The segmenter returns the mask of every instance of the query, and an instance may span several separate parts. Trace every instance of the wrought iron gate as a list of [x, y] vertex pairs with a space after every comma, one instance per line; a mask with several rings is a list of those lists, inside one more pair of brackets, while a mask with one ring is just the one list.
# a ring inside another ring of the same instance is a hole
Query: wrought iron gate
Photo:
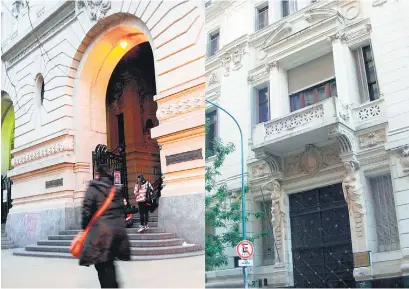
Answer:
[[123, 144], [119, 146], [115, 149], [111, 151], [108, 151], [107, 145], [99, 144], [92, 153], [93, 171], [93, 178], [95, 178], [96, 169], [98, 165], [103, 164], [107, 164], [111, 170], [115, 170], [120, 171], [121, 175], [121, 182], [124, 186], [123, 190], [125, 198], [129, 199], [128, 198], [128, 184], [127, 171], [126, 158], [125, 145]]
[[12, 183], [11, 179], [6, 176], [1, 175], [1, 198], [2, 202], [1, 211], [1, 223], [5, 223], [6, 222], [8, 213], [12, 206], [11, 191]]
[[348, 210], [343, 194], [341, 184], [330, 186], [290, 195], [290, 213], [294, 279], [294, 287], [315, 288], [351, 288], [355, 287], [355, 281], [353, 275], [353, 258]]

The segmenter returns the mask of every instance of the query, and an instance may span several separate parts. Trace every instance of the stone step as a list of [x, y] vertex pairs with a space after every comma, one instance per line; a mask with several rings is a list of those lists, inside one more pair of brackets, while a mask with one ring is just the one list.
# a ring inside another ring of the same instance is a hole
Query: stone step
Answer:
[[[73, 230], [68, 230], [60, 231], [59, 234], [62, 235], [75, 235], [79, 233], [81, 231], [77, 229]], [[163, 229], [158, 228], [152, 227], [154, 228], [149, 228], [147, 232], [144, 232], [140, 234], [144, 234], [148, 232], [153, 233], [163, 233], [166, 231]], [[136, 228], [130, 228], [126, 229], [128, 234], [134, 234], [138, 233], [138, 228], [134, 227]]]
[[[149, 233], [128, 234], [129, 239], [132, 240], [159, 240], [176, 238], [176, 234], [170, 233], [153, 233], [151, 232]], [[47, 237], [50, 240], [73, 240], [76, 235], [55, 235]]]
[[[157, 222], [158, 220], [158, 216], [149, 216], [149, 221]], [[134, 215], [132, 219], [135, 221], [139, 221], [138, 222], [140, 221], [139, 213], [138, 216], [136, 216]]]
[[17, 248], [17, 244], [16, 246], [13, 242], [13, 244], [5, 245], [7, 244], [1, 244], [1, 249], [3, 250]]
[[12, 240], [8, 237], [2, 237], [1, 240], [3, 242], [9, 241]]
[[[153, 228], [157, 228], [158, 226], [158, 222], [150, 222], [148, 223], [149, 227]], [[139, 228], [140, 222], [138, 221], [134, 221], [131, 227], [128, 228]], [[76, 230], [77, 231], [81, 229], [77, 226], [71, 226], [68, 231]]]
[[[155, 247], [145, 247], [139, 248], [131, 247], [131, 255], [140, 255], [144, 256], [149, 255], [164, 255], [184, 253], [196, 251], [200, 251], [200, 247], [193, 245], [187, 246], [177, 246]], [[48, 252], [69, 253], [69, 246], [44, 246], [33, 245], [29, 246], [25, 246], [25, 251]]]
[[[144, 261], [161, 260], [165, 259], [184, 258], [192, 257], [202, 255], [205, 253], [202, 251], [195, 251], [197, 252], [192, 252], [179, 254], [161, 255], [139, 256], [131, 256], [131, 261]], [[28, 251], [23, 250], [25, 249], [14, 249], [13, 254], [17, 256], [37, 257], [50, 258], [59, 258], [74, 259], [74, 257], [69, 253], [42, 252]]]
[[196, 245], [191, 245], [185, 246], [180, 245], [176, 246], [154, 247], [131, 247], [131, 254], [134, 255], [142, 256], [151, 255], [163, 255], [176, 254], [185, 253], [189, 252], [200, 251], [200, 247]]
[[9, 240], [5, 240], [5, 241], [2, 240], [1, 244], [4, 245], [13, 245], [14, 243], [10, 238]]
[[[134, 247], [156, 247], [173, 246], [182, 245], [184, 240], [180, 239], [165, 239], [163, 240], [130, 240], [131, 246]], [[44, 240], [36, 242], [38, 246], [70, 246], [72, 240]]]

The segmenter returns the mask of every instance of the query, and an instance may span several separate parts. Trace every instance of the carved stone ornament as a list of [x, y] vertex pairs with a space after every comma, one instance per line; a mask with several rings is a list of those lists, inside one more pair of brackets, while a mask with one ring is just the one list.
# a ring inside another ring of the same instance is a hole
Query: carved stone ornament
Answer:
[[168, 105], [160, 106], [158, 110], [156, 115], [159, 121], [165, 119], [179, 115], [183, 113], [186, 113], [201, 107], [205, 105], [205, 100], [204, 95], [200, 95], [200, 96], [193, 97], [176, 102]]
[[232, 54], [233, 68], [233, 70], [239, 70], [242, 66], [242, 58], [245, 53], [245, 48], [243, 47], [239, 47], [235, 49]]
[[109, 0], [77, 0], [77, 8], [80, 9], [84, 7], [86, 8], [87, 14], [90, 19], [91, 20], [96, 21], [104, 17], [106, 13], [110, 10], [111, 6], [111, 1]]
[[338, 41], [336, 40], [340, 40], [342, 42], [346, 41], [347, 39], [346, 35], [343, 33], [339, 33], [339, 32], [335, 34], [328, 37], [328, 41], [333, 42]]
[[319, 172], [319, 170], [321, 166], [322, 160], [320, 152], [315, 146], [311, 145], [306, 145], [306, 150], [303, 156], [302, 155], [302, 160], [301, 164], [304, 172], [311, 176], [315, 175], [318, 170]]
[[26, 1], [20, 0], [16, 0], [18, 1], [14, 1], [12, 5], [12, 14], [14, 18], [18, 19], [23, 14], [23, 10], [26, 6]]
[[211, 87], [219, 84], [218, 76], [216, 72], [214, 71], [212, 72], [211, 72], [208, 82], [208, 87]]
[[348, 107], [347, 105], [341, 104], [339, 111], [339, 113], [338, 113], [340, 118], [342, 119], [347, 123], [349, 123], [350, 117]]
[[74, 141], [71, 139], [63, 140], [59, 142], [57, 142], [50, 146], [41, 148], [37, 150], [34, 150], [23, 155], [22, 156], [14, 157], [11, 162], [12, 166], [14, 167], [30, 162], [37, 160], [63, 152], [73, 152], [74, 150]]
[[231, 56], [228, 54], [226, 54], [223, 59], [222, 61], [222, 65], [224, 69], [224, 75], [225, 77], [229, 76], [230, 72], [231, 60]]
[[373, 131], [375, 132], [370, 132], [359, 137], [360, 145], [361, 148], [369, 148], [385, 143], [386, 139], [386, 137], [385, 130], [381, 129], [383, 130]]
[[380, 7], [384, 5], [388, 0], [374, 0], [372, 4], [373, 7]]
[[110, 103], [109, 110], [115, 115], [119, 115], [123, 109], [123, 99], [121, 98], [117, 99], [114, 99], [111, 104]]
[[279, 182], [277, 180], [273, 180], [267, 184], [265, 188], [271, 192], [272, 205], [271, 212], [272, 217], [271, 221], [273, 227], [274, 239], [276, 243], [278, 254], [281, 261], [283, 257], [283, 252], [282, 248], [283, 242], [283, 230], [285, 221], [284, 200], [284, 193], [281, 187]]
[[318, 148], [311, 145], [306, 147], [306, 152], [286, 157], [284, 160], [284, 164], [285, 174], [287, 177], [305, 174], [312, 176], [316, 173], [321, 170], [341, 163], [340, 152], [339, 146], [333, 145], [329, 145], [322, 147]]
[[350, 213], [350, 218], [354, 220], [356, 234], [359, 237], [363, 236], [363, 204], [362, 197], [363, 189], [360, 182], [359, 175], [359, 163], [356, 161], [348, 161], [344, 163], [346, 170], [346, 174], [344, 179], [342, 183], [342, 187], [345, 199], [348, 205], [349, 215]]
[[409, 145], [405, 145], [399, 150], [400, 158], [400, 162], [403, 172], [405, 172], [405, 173], [409, 172]]
[[252, 167], [252, 174], [254, 178], [262, 177], [263, 176], [267, 175], [271, 173], [271, 170], [269, 166], [266, 162], [262, 162], [262, 163], [256, 165]]

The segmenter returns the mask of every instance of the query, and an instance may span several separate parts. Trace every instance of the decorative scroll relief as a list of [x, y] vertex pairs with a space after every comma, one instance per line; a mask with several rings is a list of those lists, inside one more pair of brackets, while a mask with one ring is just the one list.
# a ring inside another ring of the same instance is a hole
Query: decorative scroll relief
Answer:
[[100, 19], [104, 17], [106, 13], [110, 10], [111, 6], [111, 1], [109, 0], [77, 0], [76, 4], [78, 9], [85, 7], [87, 14], [90, 19], [95, 21]]
[[181, 100], [177, 102], [167, 105], [162, 106], [158, 109], [157, 114], [157, 116], [158, 120], [162, 120], [177, 116], [178, 115], [190, 112], [191, 111], [205, 106], [205, 97], [204, 95], [200, 95], [198, 96], [189, 98]]
[[408, 171], [409, 173], [409, 145], [406, 145], [399, 149], [398, 154], [399, 159], [400, 157], [400, 162], [403, 172], [407, 173]]
[[380, 7], [384, 5], [388, 0], [374, 0], [372, 4], [373, 7]]
[[363, 189], [360, 182], [359, 173], [359, 163], [356, 161], [349, 161], [345, 163], [346, 175], [342, 183], [344, 197], [347, 203], [350, 216], [354, 221], [355, 226], [355, 230], [358, 237], [363, 237], [363, 204], [362, 197]]
[[266, 184], [265, 188], [271, 192], [272, 205], [271, 212], [272, 217], [271, 221], [273, 226], [274, 239], [276, 243], [278, 254], [281, 261], [283, 258], [283, 230], [285, 221], [284, 200], [284, 193], [279, 182], [277, 180], [273, 180]]
[[46, 147], [43, 147], [37, 150], [34, 150], [25, 154], [21, 156], [14, 157], [11, 162], [14, 167], [37, 160], [45, 158], [59, 153], [68, 152], [74, 152], [74, 140], [71, 138], [62, 140], [55, 143]]
[[266, 136], [268, 137], [286, 130], [290, 130], [297, 127], [305, 125], [315, 120], [323, 119], [324, 115], [324, 110], [322, 104], [300, 112], [293, 113], [292, 115], [282, 118], [282, 119], [271, 122], [265, 124]]
[[360, 145], [361, 148], [369, 148], [385, 143], [386, 139], [386, 134], [384, 129], [372, 132], [362, 135], [359, 137]]
[[265, 162], [263, 160], [263, 162], [252, 167], [252, 176], [255, 178], [261, 177], [267, 175], [271, 173], [271, 171], [269, 165]]
[[212, 88], [220, 84], [219, 77], [218, 73], [215, 71], [213, 71], [208, 75], [207, 80], [207, 86], [208, 88]]
[[231, 70], [236, 71], [234, 70], [239, 70], [242, 66], [242, 61], [243, 55], [247, 54], [246, 53], [246, 49], [244, 45], [239, 45], [233, 49], [232, 52], [227, 52], [223, 58], [222, 60], [222, 64], [224, 71], [224, 76], [227, 77], [230, 75]]
[[273, 62], [266, 64], [265, 64], [260, 68], [258, 68], [250, 72], [248, 78], [248, 82], [254, 82], [268, 76], [272, 68], [278, 67], [278, 63], [277, 61], [273, 61]]
[[284, 172], [286, 177], [289, 177], [297, 175], [305, 174], [310, 176], [314, 176], [318, 172], [324, 169], [341, 163], [342, 161], [340, 157], [340, 147], [333, 144], [318, 148], [312, 145], [307, 146], [305, 151], [306, 152], [284, 158]]

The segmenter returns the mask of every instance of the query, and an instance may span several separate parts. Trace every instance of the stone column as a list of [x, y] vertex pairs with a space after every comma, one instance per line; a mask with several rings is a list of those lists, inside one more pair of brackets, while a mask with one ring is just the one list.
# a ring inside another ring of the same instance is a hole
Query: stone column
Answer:
[[338, 33], [328, 38], [332, 43], [333, 55], [334, 67], [336, 79], [337, 89], [337, 95], [339, 100], [344, 104], [360, 104], [359, 90], [356, 70], [354, 57], [352, 52], [349, 48], [344, 41], [346, 36], [338, 34]]
[[290, 108], [288, 90], [287, 71], [280, 67], [279, 62], [275, 61], [269, 64], [269, 74], [270, 106], [270, 110], [271, 120], [282, 116], [290, 112]]

